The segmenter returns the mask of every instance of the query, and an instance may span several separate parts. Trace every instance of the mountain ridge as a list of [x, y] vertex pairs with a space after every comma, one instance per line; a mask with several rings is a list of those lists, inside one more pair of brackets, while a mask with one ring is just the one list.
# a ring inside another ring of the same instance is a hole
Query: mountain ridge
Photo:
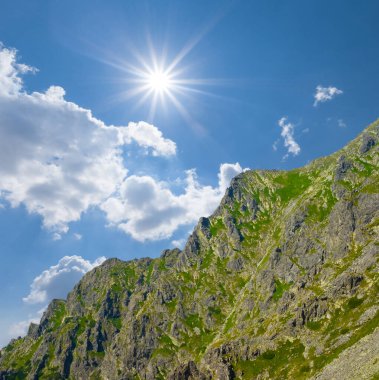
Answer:
[[[379, 206], [378, 155], [379, 121], [375, 121], [345, 147], [329, 156], [318, 158], [305, 166], [288, 171], [268, 170], [249, 170], [234, 178], [219, 206], [209, 218], [201, 218], [182, 251], [178, 249], [166, 250], [157, 259], [143, 258], [125, 262], [115, 258], [106, 260], [103, 264], [85, 275], [64, 300], [53, 300], [38, 325], [32, 324], [26, 337], [13, 341], [0, 352], [0, 379], [22, 378], [129, 379], [211, 379], [322, 378], [324, 371], [333, 371], [332, 363], [366, 337], [376, 334], [379, 319], [377, 298], [378, 284], [378, 214]], [[373, 360], [360, 376], [368, 379], [376, 375], [379, 370]]]

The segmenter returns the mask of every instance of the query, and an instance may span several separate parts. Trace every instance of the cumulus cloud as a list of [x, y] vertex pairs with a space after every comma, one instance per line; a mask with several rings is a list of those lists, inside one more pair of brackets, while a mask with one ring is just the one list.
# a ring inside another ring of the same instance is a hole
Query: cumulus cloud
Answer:
[[243, 170], [239, 163], [238, 162], [234, 164], [228, 163], [224, 163], [220, 165], [220, 171], [218, 175], [219, 181], [219, 188], [221, 192], [224, 192], [229, 185], [233, 177], [234, 177], [243, 171]]
[[[65, 99], [65, 90], [59, 86], [51, 86], [44, 92], [27, 93], [23, 88], [22, 75], [36, 69], [17, 63], [17, 51], [0, 46], [0, 197], [14, 207], [24, 204], [29, 213], [35, 213], [41, 216], [44, 227], [52, 231], [52, 240], [59, 240], [68, 230], [69, 223], [80, 220], [82, 213], [93, 207], [99, 207], [105, 212], [108, 222], [140, 241], [169, 238], [179, 226], [194, 224], [200, 216], [208, 215], [214, 211], [232, 177], [243, 171], [239, 164], [222, 163], [218, 176], [218, 186], [205, 186], [199, 183], [195, 170], [186, 171], [182, 192], [179, 196], [171, 190], [169, 183], [149, 176], [129, 175], [122, 158], [129, 144], [135, 144], [148, 154], [166, 157], [176, 155], [176, 144], [163, 136], [162, 132], [155, 126], [142, 121], [124, 126], [107, 125], [92, 115], [91, 111]], [[29, 302], [44, 298], [43, 291], [32, 290], [31, 294], [24, 299]], [[71, 275], [80, 272], [70, 271]]]
[[61, 259], [59, 261], [57, 265], [52, 266], [44, 271], [34, 279], [30, 287], [30, 293], [22, 300], [28, 304], [35, 304], [46, 303], [55, 298], [65, 298], [67, 294], [81, 278], [86, 273], [102, 263], [105, 259], [105, 257], [100, 257], [91, 263], [80, 256], [74, 255], [72, 256], [65, 256]]
[[186, 239], [179, 239], [177, 240], [173, 240], [171, 243], [174, 248], [178, 248], [182, 249], [184, 246], [186, 242]]
[[22, 79], [20, 78], [20, 74], [24, 74], [28, 72], [34, 72], [37, 70], [35, 68], [22, 64], [17, 63], [15, 59], [16, 53], [14, 49], [6, 49], [0, 41], [0, 95], [14, 95], [19, 93], [22, 89]]
[[165, 138], [157, 127], [144, 122], [130, 123], [126, 126], [107, 126], [100, 120], [93, 117], [91, 111], [65, 99], [65, 90], [58, 86], [52, 86], [45, 92], [26, 93], [23, 88], [22, 75], [35, 69], [17, 62], [16, 50], [4, 48], [1, 44], [0, 52], [0, 195], [14, 207], [24, 204], [29, 213], [37, 213], [42, 217], [44, 226], [56, 233], [53, 238], [58, 239], [60, 235], [68, 231], [68, 223], [79, 220], [82, 213], [92, 206], [98, 206], [120, 187], [127, 174], [127, 168], [124, 166], [122, 156], [125, 145], [135, 143], [155, 156], [168, 156], [176, 154], [176, 146], [174, 142]]
[[186, 172], [185, 184], [183, 193], [178, 195], [171, 192], [168, 182], [158, 181], [149, 176], [129, 176], [123, 183], [118, 194], [104, 202], [101, 207], [106, 214], [109, 222], [139, 241], [163, 239], [171, 237], [173, 233], [179, 226], [193, 224], [202, 216], [208, 216], [215, 210], [231, 180], [234, 176], [240, 173], [242, 169], [239, 163], [233, 164], [224, 163], [220, 167], [218, 176], [219, 182], [218, 187], [204, 186], [199, 183], [195, 170], [190, 170]]
[[33, 323], [38, 324], [41, 318], [43, 313], [46, 309], [46, 307], [44, 307], [38, 311], [34, 315], [30, 315], [29, 314], [28, 319], [11, 324], [8, 331], [8, 335], [9, 339], [19, 337], [25, 336], [31, 323]]
[[301, 149], [298, 143], [295, 141], [294, 136], [294, 125], [288, 121], [286, 117], [282, 117], [278, 122], [278, 124], [281, 128], [281, 137], [283, 138], [284, 146], [287, 148], [287, 155], [284, 157], [288, 156], [288, 154], [292, 154], [294, 156], [298, 155], [300, 153]]
[[9, 335], [12, 339], [13, 338], [25, 336], [31, 323], [36, 323], [36, 325], [39, 321], [41, 319], [37, 317], [33, 317], [23, 321], [17, 322], [11, 325], [9, 329]]
[[323, 87], [319, 84], [316, 88], [316, 91], [314, 95], [314, 100], [315, 98], [314, 104], [315, 108], [319, 103], [321, 103], [332, 100], [334, 97], [343, 93], [343, 91], [335, 87], [330, 86], [328, 87]]
[[139, 145], [147, 149], [151, 148], [153, 156], [168, 156], [176, 154], [176, 145], [173, 141], [164, 138], [161, 131], [156, 127], [152, 125], [142, 121], [138, 123], [129, 122], [128, 127], [122, 130], [123, 139], [126, 144], [130, 144], [133, 140]]
[[26, 335], [29, 327], [30, 323], [39, 323], [43, 313], [46, 309], [47, 305], [52, 299], [57, 298], [61, 299], [66, 297], [68, 293], [73, 287], [82, 277], [86, 273], [102, 263], [106, 257], [100, 257], [92, 262], [74, 254], [73, 256], [64, 256], [58, 263], [45, 270], [34, 279], [30, 287], [30, 293], [22, 300], [27, 304], [38, 304], [45, 305], [35, 313], [29, 314], [25, 320], [16, 322], [10, 325], [7, 334], [4, 344], [10, 339]]

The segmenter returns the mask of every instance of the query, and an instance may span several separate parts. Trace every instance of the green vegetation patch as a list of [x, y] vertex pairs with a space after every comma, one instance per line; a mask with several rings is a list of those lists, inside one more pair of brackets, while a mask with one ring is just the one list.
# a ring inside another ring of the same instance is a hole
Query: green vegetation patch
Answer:
[[361, 176], [365, 177], [365, 178], [370, 176], [374, 171], [378, 169], [379, 168], [375, 165], [371, 164], [366, 161], [363, 160], [358, 157], [355, 157], [355, 160], [361, 164], [363, 168], [363, 170], [360, 170], [359, 173]]
[[272, 299], [275, 301], [279, 300], [283, 295], [285, 291], [289, 290], [292, 284], [290, 283], [281, 282], [279, 279], [275, 279], [275, 290], [273, 294]]
[[263, 373], [268, 374], [268, 378], [287, 379], [300, 379], [305, 378], [304, 373], [307, 372], [304, 367], [308, 368], [309, 365], [303, 354], [305, 350], [304, 345], [298, 340], [292, 341], [294, 342], [287, 341], [278, 346], [276, 350], [267, 350], [255, 359], [250, 361], [239, 361], [233, 365], [236, 373], [243, 379], [252, 379]]
[[109, 319], [112, 324], [116, 329], [121, 330], [122, 326], [122, 321], [120, 317], [115, 317], [113, 318], [109, 318]]
[[242, 217], [243, 217], [243, 214], [241, 210], [241, 203], [235, 200], [232, 209], [229, 208], [229, 211], [232, 216], [235, 220], [237, 220]]
[[166, 303], [166, 307], [167, 307], [169, 312], [172, 313], [175, 311], [177, 303], [177, 299], [174, 299]]
[[63, 301], [56, 301], [56, 307], [54, 310], [54, 312], [50, 320], [53, 326], [53, 328], [56, 328], [60, 326], [64, 317], [66, 313], [66, 309], [65, 302]]
[[222, 218], [216, 218], [218, 219], [214, 219], [211, 221], [210, 232], [212, 236], [215, 236], [219, 234], [219, 232], [225, 229], [225, 226], [223, 221]]
[[360, 299], [356, 297], [353, 297], [349, 299], [347, 303], [347, 308], [351, 310], [356, 308], [360, 306], [363, 303], [364, 299], [362, 298]]
[[165, 263], [165, 259], [163, 258], [159, 258], [158, 261], [158, 270], [161, 271], [167, 271], [167, 268]]
[[212, 260], [214, 256], [214, 254], [212, 250], [209, 250], [203, 257], [200, 265], [200, 269], [205, 269], [209, 268], [209, 267], [212, 262]]
[[307, 321], [306, 327], [310, 329], [311, 330], [315, 331], [320, 330], [320, 329], [322, 326], [322, 321], [309, 321], [308, 323]]
[[96, 360], [103, 359], [105, 355], [105, 352], [104, 351], [98, 352], [100, 351], [88, 351], [87, 353], [89, 358], [98, 359]]
[[297, 171], [282, 172], [277, 176], [273, 179], [275, 183], [282, 186], [275, 191], [279, 196], [283, 202], [287, 203], [292, 199], [300, 195], [310, 186], [312, 182], [308, 175], [304, 174], [297, 170]]
[[236, 317], [235, 312], [234, 312], [230, 314], [225, 323], [224, 328], [224, 332], [227, 332], [234, 326]]
[[159, 356], [170, 357], [176, 349], [176, 347], [173, 342], [170, 336], [163, 334], [165, 335], [160, 336], [159, 341], [159, 347], [154, 350], [152, 354], [152, 358]]
[[31, 341], [28, 348], [20, 352], [19, 347], [21, 347], [21, 344], [28, 341], [24, 338], [18, 340], [9, 345], [5, 348], [5, 352], [11, 355], [7, 358], [6, 356], [2, 358], [2, 366], [10, 368], [15, 371], [15, 375], [10, 375], [9, 379], [25, 379], [31, 368], [31, 360], [41, 343], [43, 337], [39, 337], [35, 342]]
[[[323, 354], [314, 358], [313, 357], [315, 371], [318, 371], [334, 360], [341, 352], [357, 343], [361, 339], [366, 336], [370, 334], [378, 327], [379, 323], [379, 312], [377, 312], [374, 318], [373, 318], [365, 324], [356, 329], [351, 335], [349, 340], [331, 350], [327, 351]], [[342, 329], [338, 333], [342, 335]], [[345, 327], [344, 335], [347, 332]]]
[[[250, 237], [253, 239], [246, 239], [247, 241], [244, 240], [243, 245], [246, 247], [251, 247], [256, 246], [259, 241], [260, 241], [262, 237], [262, 233], [266, 232], [272, 226], [271, 221], [272, 223], [272, 216], [269, 211], [265, 210], [260, 212], [255, 220], [251, 220], [242, 223], [238, 226], [240, 230], [244, 230], [244, 236]], [[280, 234], [280, 229], [279, 232]]]
[[198, 314], [190, 314], [184, 319], [184, 323], [192, 329], [196, 327], [200, 329], [203, 327], [203, 323]]
[[79, 318], [78, 325], [77, 336], [81, 335], [87, 328], [94, 328], [96, 324], [95, 320], [91, 317], [93, 316], [87, 316]]
[[198, 358], [205, 352], [207, 348], [213, 341], [216, 334], [208, 330], [198, 331], [198, 334], [194, 333], [191, 335], [184, 334], [183, 339], [183, 343], [181, 347], [193, 353], [194, 356]]
[[220, 308], [218, 307], [208, 307], [208, 310], [216, 321], [218, 322], [216, 323], [221, 323], [224, 318], [224, 316]]
[[124, 289], [119, 282], [112, 284], [111, 288], [112, 292], [116, 293], [114, 294], [119, 294], [123, 292]]
[[367, 193], [376, 194], [379, 192], [378, 187], [379, 179], [379, 175], [377, 174], [375, 174], [370, 177], [370, 183], [365, 186], [361, 189], [361, 192]]
[[125, 268], [124, 272], [126, 279], [129, 283], [135, 280], [136, 276], [136, 273], [135, 268], [134, 268], [130, 265], [129, 265]]
[[325, 184], [324, 189], [319, 191], [316, 195], [315, 202], [308, 206], [308, 217], [313, 220], [320, 222], [326, 220], [337, 201], [337, 198], [335, 198], [330, 188], [331, 184]]
[[146, 284], [150, 284], [151, 280], [151, 277], [154, 269], [155, 261], [151, 261], [148, 267], [147, 274], [145, 278], [145, 282]]

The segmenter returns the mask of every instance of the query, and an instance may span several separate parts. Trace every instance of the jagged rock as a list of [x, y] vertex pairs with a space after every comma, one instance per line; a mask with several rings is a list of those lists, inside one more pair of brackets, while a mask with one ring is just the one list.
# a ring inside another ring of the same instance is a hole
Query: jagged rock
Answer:
[[329, 238], [327, 243], [328, 251], [333, 257], [335, 259], [339, 259], [343, 257], [348, 253], [351, 237], [356, 228], [356, 220], [353, 208], [353, 202], [342, 200], [336, 204], [331, 213], [329, 220]]
[[216, 247], [216, 252], [219, 257], [223, 259], [224, 259], [229, 256], [232, 256], [234, 252], [232, 248], [227, 244], [221, 244]]
[[210, 228], [210, 221], [208, 218], [202, 217], [201, 217], [198, 224], [198, 228], [201, 233], [208, 239], [212, 238], [211, 237]]
[[29, 326], [27, 336], [28, 336], [33, 339], [37, 339], [39, 336], [39, 324], [34, 323], [32, 322]]
[[233, 259], [228, 262], [227, 267], [230, 270], [235, 271], [239, 271], [243, 270], [244, 266], [244, 260], [240, 257], [238, 257]]
[[210, 378], [200, 372], [196, 365], [193, 361], [190, 361], [189, 363], [183, 364], [174, 370], [174, 372], [167, 378], [170, 380], [206, 380]]
[[243, 237], [236, 225], [236, 223], [235, 219], [231, 217], [227, 217], [224, 221], [228, 232], [228, 238], [237, 246], [239, 246], [239, 243], [243, 241]]
[[376, 144], [376, 140], [373, 136], [368, 134], [364, 134], [362, 140], [362, 144], [360, 148], [360, 153], [362, 154], [366, 153]]
[[178, 258], [181, 252], [181, 250], [177, 248], [170, 250], [168, 249], [163, 251], [162, 255], [161, 253], [161, 258], [164, 259], [165, 265], [166, 267], [170, 268], [175, 266], [178, 260]]
[[248, 199], [247, 198], [246, 203], [242, 204], [241, 211], [244, 212], [248, 211], [250, 213], [252, 221], [253, 220], [255, 220], [259, 211], [259, 204], [257, 200], [253, 198], [254, 199]]
[[332, 297], [335, 298], [338, 296], [345, 295], [353, 295], [362, 281], [363, 280], [363, 276], [362, 275], [345, 272], [335, 280], [333, 284]]
[[321, 318], [325, 315], [328, 310], [328, 305], [326, 297], [318, 299], [320, 298], [308, 300], [301, 305], [297, 311], [297, 318], [296, 325], [304, 325], [310, 321]]
[[352, 166], [352, 164], [348, 158], [344, 155], [343, 155], [339, 157], [338, 161], [338, 165], [335, 172], [335, 176], [336, 180], [342, 180], [345, 176], [348, 171]]

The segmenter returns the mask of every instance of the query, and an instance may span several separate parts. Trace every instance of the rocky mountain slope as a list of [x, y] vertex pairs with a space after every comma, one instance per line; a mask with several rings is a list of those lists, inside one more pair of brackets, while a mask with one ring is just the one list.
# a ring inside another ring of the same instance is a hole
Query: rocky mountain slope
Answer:
[[158, 259], [143, 259], [126, 262], [111, 258], [84, 276], [65, 300], [53, 300], [38, 325], [32, 324], [26, 337], [14, 340], [0, 352], [0, 379], [294, 379], [379, 379], [378, 339], [379, 311], [378, 297], [379, 207], [379, 120], [343, 149], [330, 156], [318, 159], [303, 168], [288, 171], [266, 170], [247, 171], [233, 180], [220, 205], [210, 218], [201, 218], [183, 250], [165, 250]]

